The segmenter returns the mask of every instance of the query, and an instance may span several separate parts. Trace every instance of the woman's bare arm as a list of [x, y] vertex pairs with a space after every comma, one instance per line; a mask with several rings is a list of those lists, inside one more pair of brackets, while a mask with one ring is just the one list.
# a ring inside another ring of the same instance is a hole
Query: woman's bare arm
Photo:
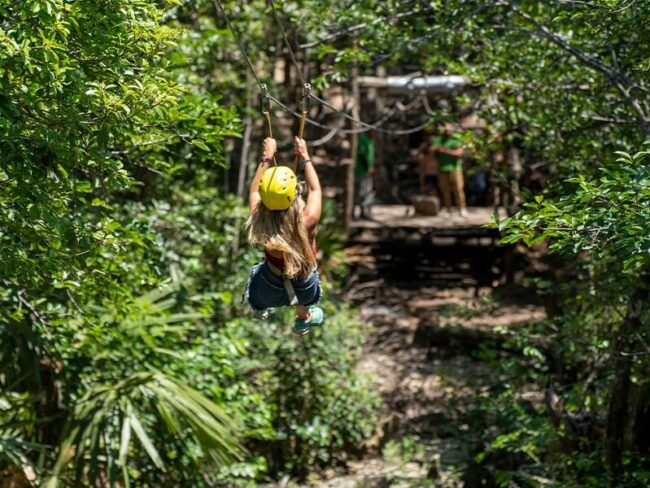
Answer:
[[304, 213], [304, 223], [307, 229], [311, 232], [316, 226], [320, 218], [322, 209], [322, 191], [319, 179], [315, 169], [309, 158], [306, 142], [296, 136], [295, 139], [295, 152], [302, 161], [308, 161], [304, 167], [305, 180], [308, 190], [308, 194], [307, 201]]
[[276, 151], [277, 145], [275, 140], [271, 138], [266, 138], [263, 143], [262, 160], [259, 164], [250, 186], [249, 193], [249, 209], [251, 213], [256, 209], [261, 199], [259, 191], [259, 186], [261, 178], [264, 172], [270, 166], [270, 161], [273, 157]]

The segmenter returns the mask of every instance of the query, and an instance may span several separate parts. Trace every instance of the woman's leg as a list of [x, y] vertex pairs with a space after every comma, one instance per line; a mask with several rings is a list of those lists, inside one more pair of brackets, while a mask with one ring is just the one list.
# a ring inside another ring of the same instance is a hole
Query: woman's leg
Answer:
[[303, 321], [308, 319], [309, 315], [309, 309], [307, 306], [301, 305], [300, 304], [295, 306], [296, 312], [296, 318]]
[[296, 310], [296, 318], [294, 326], [294, 332], [299, 335], [303, 335], [309, 332], [313, 326], [319, 325], [323, 322], [324, 318], [323, 310], [316, 305], [321, 298], [322, 292], [319, 277], [317, 272], [313, 272], [307, 280], [294, 282], [294, 287], [299, 304], [295, 306]]

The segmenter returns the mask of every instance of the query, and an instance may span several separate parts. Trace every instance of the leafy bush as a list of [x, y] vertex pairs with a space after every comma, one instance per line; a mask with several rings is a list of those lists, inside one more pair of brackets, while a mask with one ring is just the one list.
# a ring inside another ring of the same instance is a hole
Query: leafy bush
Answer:
[[[150, 486], [207, 486], [215, 484], [221, 467], [225, 476], [255, 479], [291, 468], [292, 460], [255, 451], [256, 443], [279, 442], [280, 412], [293, 412], [263, 378], [278, 361], [277, 351], [260, 346], [259, 325], [248, 318], [239, 301], [250, 267], [260, 254], [246, 246], [240, 233], [245, 211], [237, 198], [221, 196], [225, 162], [224, 138], [240, 134], [238, 110], [221, 106], [212, 81], [195, 75], [192, 66], [182, 64], [192, 42], [211, 47], [201, 50], [212, 76], [215, 49], [225, 41], [212, 16], [201, 16], [208, 29], [200, 40], [174, 20], [180, 1], [120, 0], [96, 2], [34, 1], [1, 3], [0, 16], [0, 294], [0, 476], [22, 483], [75, 486], [102, 484]], [[369, 417], [359, 418], [373, 402], [364, 402], [364, 385], [353, 373], [354, 356], [344, 355], [343, 344], [359, 344], [358, 328], [345, 311], [340, 322], [349, 326], [316, 349], [328, 368], [326, 379], [342, 383], [349, 374], [350, 396], [361, 401], [348, 411], [338, 403], [331, 411], [347, 423], [343, 424], [326, 411], [333, 394], [326, 383], [309, 378], [319, 396], [299, 420], [304, 427], [324, 421], [332, 434], [300, 434], [307, 454], [322, 448], [333, 454], [318, 454], [323, 462], [330, 462], [339, 450], [361, 439], [370, 429]], [[270, 384], [288, 384], [303, 371], [286, 371]], [[258, 376], [247, 369], [253, 360], [265, 365]], [[245, 453], [238, 440], [246, 437], [251, 453]], [[168, 2], [177, 6], [165, 12]], [[283, 333], [276, 344], [289, 338]]]
[[[505, 242], [525, 241], [530, 246], [547, 240], [551, 251], [567, 258], [561, 275], [555, 277], [556, 296], [561, 297], [558, 314], [538, 327], [519, 331], [517, 346], [528, 357], [526, 369], [511, 363], [512, 377], [520, 379], [504, 391], [502, 400], [488, 409], [509, 416], [491, 440], [483, 457], [489, 461], [488, 453], [507, 452], [533, 459], [534, 472], [558, 480], [561, 486], [602, 486], [603, 477], [609, 476], [611, 485], [636, 487], [648, 469], [644, 429], [645, 407], [650, 389], [647, 343], [650, 338], [648, 272], [650, 264], [650, 242], [646, 226], [650, 219], [650, 174], [648, 167], [650, 151], [644, 150], [632, 155], [619, 151], [617, 160], [603, 165], [594, 177], [579, 176], [567, 180], [563, 196], [553, 199], [538, 196], [515, 216], [499, 223], [506, 232]], [[523, 380], [547, 386], [558, 399], [534, 410], [522, 408], [516, 397]], [[502, 486], [526, 473], [526, 460], [499, 473]], [[549, 418], [556, 418], [553, 429]]]
[[[290, 311], [277, 311], [268, 322], [250, 322], [250, 319], [240, 319], [237, 323], [248, 344], [248, 353], [237, 366], [240, 375], [247, 377], [267, 406], [263, 411], [269, 424], [264, 436], [252, 436], [251, 451], [264, 455], [268, 464], [268, 473], [275, 477], [287, 473], [297, 476], [304, 476], [311, 470], [332, 464], [355, 452], [359, 453], [364, 440], [375, 431], [380, 397], [371, 387], [369, 380], [353, 370], [361, 352], [360, 346], [364, 331], [360, 324], [353, 318], [353, 311], [342, 304], [327, 299], [323, 304], [326, 318], [325, 323], [303, 339], [291, 338], [294, 314]], [[260, 411], [249, 412], [249, 418], [259, 418]]]

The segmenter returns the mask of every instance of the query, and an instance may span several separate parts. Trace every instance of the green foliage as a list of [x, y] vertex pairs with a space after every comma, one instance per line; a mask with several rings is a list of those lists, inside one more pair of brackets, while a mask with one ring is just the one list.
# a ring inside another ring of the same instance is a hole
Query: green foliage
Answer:
[[[352, 371], [356, 357], [342, 350], [362, 339], [348, 311], [338, 317], [347, 326], [313, 349], [322, 359], [317, 368], [330, 368], [323, 383], [292, 369], [278, 376], [273, 385], [313, 382], [323, 399], [313, 403], [289, 430], [303, 450], [273, 458], [256, 449], [264, 442], [289, 443], [278, 419], [297, 415], [266, 382], [248, 373], [252, 360], [265, 365], [278, 363], [276, 353], [289, 331], [279, 332], [272, 350], [260, 346], [259, 326], [238, 303], [250, 267], [260, 254], [248, 247], [240, 231], [246, 215], [239, 199], [221, 194], [227, 157], [225, 139], [239, 136], [241, 111], [234, 102], [246, 95], [238, 85], [241, 67], [227, 65], [217, 52], [232, 40], [219, 21], [212, 2], [159, 2], [152, 0], [84, 2], [33, 0], [24, 2], [0, 1], [0, 344], [0, 473], [19, 473], [47, 486], [85, 486], [99, 483], [124, 486], [212, 486], [220, 480], [258, 481], [274, 472], [295, 470], [296, 460], [328, 463], [371, 431], [376, 398], [366, 403], [367, 385]], [[266, 38], [258, 4], [243, 10], [256, 27], [246, 29], [245, 42]], [[328, 410], [334, 394], [326, 381], [350, 382], [350, 398], [358, 399], [358, 407], [348, 407], [347, 392], [332, 411]], [[328, 257], [341, 255], [339, 236], [331, 230], [323, 247]], [[328, 313], [338, 320], [333, 306]]]
[[[472, 88], [434, 111], [435, 120], [456, 120], [461, 113], [473, 112], [486, 122], [486, 128], [465, 136], [475, 158], [492, 171], [494, 180], [503, 186], [519, 176], [507, 164], [499, 164], [495, 156], [516, 148], [523, 164], [521, 173], [544, 183], [543, 194], [522, 193], [528, 202], [516, 216], [498, 223], [507, 244], [543, 245], [562, 258], [551, 265], [557, 276], [537, 284], [557, 311], [548, 323], [518, 331], [515, 347], [525, 358], [506, 367], [510, 380], [501, 393], [479, 401], [480, 420], [472, 431], [483, 432], [481, 461], [493, 482], [506, 486], [517, 484], [536, 486], [542, 479], [569, 486], [602, 486], [604, 475], [604, 433], [591, 432], [575, 445], [571, 435], [548, 424], [549, 410], [520, 401], [519, 391], [532, 383], [542, 389], [551, 384], [567, 385], [560, 392], [566, 412], [587, 417], [590, 424], [602, 425], [612, 394], [612, 378], [626, 361], [631, 361], [632, 398], [647, 398], [648, 340], [647, 308], [630, 300], [647, 282], [649, 202], [647, 150], [632, 154], [619, 153], [618, 162], [611, 155], [622, 149], [640, 147], [649, 131], [647, 70], [650, 39], [646, 27], [650, 12], [647, 3], [602, 1], [586, 2], [481, 1], [458, 0], [441, 2], [357, 2], [341, 15], [334, 2], [318, 2], [318, 15], [304, 11], [296, 16], [308, 41], [318, 42], [320, 56], [335, 66], [328, 80], [334, 83], [355, 64], [372, 75], [376, 63], [389, 67], [408, 64], [410, 72], [465, 74], [473, 83]], [[643, 327], [635, 330], [623, 357], [613, 348], [626, 315], [640, 307]], [[632, 487], [647, 469], [643, 456], [634, 450], [626, 455], [626, 482]], [[555, 451], [568, 443], [568, 454], [558, 457]], [[621, 419], [632, 430], [633, 418]], [[636, 442], [626, 437], [628, 447]]]
[[[554, 313], [548, 323], [519, 331], [516, 345], [525, 367], [509, 368], [512, 380], [495, 402], [482, 401], [484, 414], [476, 430], [495, 425], [483, 438], [484, 464], [491, 467], [492, 481], [502, 485], [534, 485], [543, 479], [569, 486], [596, 486], [612, 473], [611, 432], [586, 434], [587, 441], [572, 444], [571, 435], [547, 425], [548, 410], [525, 407], [517, 396], [524, 380], [541, 388], [560, 383], [565, 412], [587, 416], [592, 424], [602, 425], [611, 413], [612, 400], [623, 395], [613, 387], [630, 381], [629, 414], [615, 419], [626, 424], [625, 446], [636, 446], [626, 456], [623, 482], [633, 486], [647, 469], [642, 453], [646, 442], [635, 437], [644, 417], [635, 406], [640, 398], [648, 399], [648, 305], [634, 300], [647, 288], [650, 244], [648, 240], [649, 205], [647, 149], [634, 154], [628, 148], [640, 148], [650, 132], [648, 61], [650, 8], [648, 2], [618, 2], [614, 1], [566, 2], [452, 0], [427, 2], [356, 2], [340, 12], [336, 1], [316, 2], [293, 15], [308, 43], [315, 45], [320, 58], [334, 67], [319, 83], [336, 83], [350, 73], [353, 65], [371, 75], [378, 64], [402, 74], [405, 64], [410, 72], [463, 74], [473, 83], [461, 96], [447, 98], [433, 113], [434, 120], [457, 120], [462, 114], [473, 113], [485, 122], [485, 128], [464, 135], [475, 159], [491, 171], [497, 184], [505, 185], [521, 175], [534, 183], [532, 190], [521, 193], [526, 204], [516, 216], [498, 223], [506, 244], [523, 243], [544, 248], [558, 255], [550, 266], [553, 276], [539, 284]], [[516, 149], [523, 167], [519, 169], [501, 163], [497, 157]], [[558, 461], [554, 452], [559, 444], [569, 443], [568, 454]], [[622, 328], [634, 322], [634, 330]]]
[[[498, 483], [505, 486], [530, 474], [556, 480], [559, 486], [602, 486], [605, 433], [601, 427], [607, 414], [610, 383], [619, 361], [632, 361], [631, 375], [637, 394], [642, 395], [647, 383], [648, 362], [644, 352], [632, 359], [620, 357], [613, 363], [610, 358], [618, 353], [613, 349], [631, 299], [650, 260], [647, 224], [650, 220], [650, 181], [647, 164], [648, 151], [641, 151], [633, 155], [618, 153], [619, 158], [605, 163], [593, 177], [578, 176], [567, 180], [561, 196], [552, 199], [538, 196], [514, 216], [499, 223], [499, 228], [505, 232], [504, 243], [512, 243], [522, 240], [531, 246], [546, 242], [549, 249], [571, 261], [571, 279], [555, 283], [546, 291], [550, 300], [559, 300], [562, 313], [545, 322], [518, 332], [516, 344], [530, 363], [526, 368], [511, 362], [505, 365], [513, 381], [503, 393], [482, 405], [486, 412], [499, 412], [506, 417], [477, 460], [492, 468]], [[523, 381], [539, 383], [556, 381], [562, 384], [563, 413], [524, 409], [517, 397]], [[640, 462], [628, 464], [625, 486], [634, 486], [647, 468], [644, 457], [630, 454]], [[522, 457], [515, 467], [500, 467], [493, 456], [501, 451]], [[636, 331], [630, 340], [631, 347], [642, 348], [648, 336], [647, 321]], [[552, 429], [547, 417], [561, 415], [560, 426]], [[636, 414], [632, 414], [619, 422], [633, 422]]]
[[[547, 240], [551, 241], [550, 250], [569, 255], [588, 254], [595, 263], [607, 262], [610, 271], [625, 272], [632, 275], [646, 266], [650, 257], [650, 237], [647, 231], [647, 224], [650, 220], [650, 173], [648, 169], [650, 151], [642, 151], [632, 155], [620, 152], [618, 161], [603, 166], [596, 178], [592, 179], [581, 175], [565, 181], [569, 188], [560, 199], [553, 201], [546, 200], [543, 196], [536, 197], [534, 202], [526, 204], [523, 211], [512, 218], [500, 223], [500, 228], [508, 231], [502, 242], [506, 243], [524, 240], [529, 246]], [[621, 267], [614, 270], [615, 263], [619, 263]]]
[[[271, 315], [270, 322], [239, 322], [240, 334], [245, 334], [249, 352], [237, 365], [239, 374], [250, 379], [256, 390], [267, 403], [263, 411], [248, 413], [249, 422], [255, 420], [253, 438], [251, 449], [266, 453], [269, 473], [276, 476], [287, 473], [304, 477], [311, 470], [329, 465], [353, 452], [360, 452], [361, 443], [375, 431], [380, 397], [372, 390], [368, 379], [355, 372], [353, 368], [361, 353], [360, 344], [365, 331], [353, 317], [353, 313], [342, 304], [328, 300], [324, 304], [326, 320], [323, 326], [302, 339], [295, 340], [289, 337], [294, 318], [292, 313], [279, 311]], [[262, 419], [266, 424], [264, 430], [260, 429]]]
[[[265, 325], [250, 321], [239, 300], [250, 265], [260, 258], [240, 234], [245, 212], [237, 198], [222, 195], [233, 147], [225, 142], [241, 132], [240, 118], [250, 114], [250, 75], [212, 1], [111, 0], [91, 2], [55, 0], [0, 1], [0, 471], [34, 470], [37, 479], [79, 486], [95, 481], [143, 486], [209, 486], [219, 482], [255, 485], [268, 475], [306, 475], [306, 470], [338, 462], [346, 451], [357, 451], [373, 429], [379, 399], [354, 369], [363, 332], [348, 309], [328, 304], [326, 326], [298, 345], [288, 339], [291, 317], [283, 314]], [[320, 61], [315, 87], [345, 82], [353, 66], [370, 75], [378, 64], [390, 69], [467, 75], [472, 81], [472, 89], [434, 110], [437, 120], [452, 120], [471, 110], [486, 122], [486, 129], [464, 135], [476, 158], [506, 185], [515, 175], [513, 169], [495, 162], [495, 155], [516, 147], [528, 174], [543, 173], [544, 195], [530, 195], [522, 212], [499, 224], [507, 243], [548, 244], [561, 257], [564, 275], [543, 285], [549, 297], [561, 303], [559, 315], [520, 332], [512, 346], [525, 358], [504, 367], [513, 380], [481, 405], [482, 425], [493, 425], [479, 441], [498, 484], [531, 483], [558, 467], [560, 483], [596, 486], [602, 478], [603, 450], [583, 442], [568, 455], [554, 457], [553, 448], [565, 433], [550, 428], [544, 408], [523, 404], [516, 395], [522, 384], [543, 385], [554, 379], [569, 385], [562, 392], [567, 411], [597, 415], [605, 408], [619, 359], [611, 359], [618, 331], [650, 265], [648, 151], [609, 157], [622, 148], [639, 148], [650, 131], [647, 82], [650, 8], [647, 2], [562, 2], [453, 0], [424, 2], [277, 1], [293, 40], [314, 45], [306, 55]], [[224, 3], [265, 81], [271, 78], [280, 35], [262, 1]], [[325, 206], [320, 244], [329, 296], [345, 270], [335, 209]], [[631, 344], [633, 393], [642, 398], [648, 386], [648, 329], [644, 321]], [[626, 452], [628, 484], [647, 483], [647, 458]], [[273, 93], [289, 96], [293, 87], [270, 85]], [[551, 371], [547, 339], [554, 342], [555, 367]], [[233, 431], [239, 431], [249, 454], [238, 448]], [[513, 463], [492, 462], [501, 455]]]
[[64, 431], [64, 438], [53, 475], [44, 485], [51, 488], [57, 487], [67, 464], [75, 457], [75, 466], [86, 466], [88, 480], [93, 484], [103, 478], [104, 469], [98, 469], [99, 463], [105, 463], [110, 484], [116, 483], [118, 479], [128, 487], [131, 476], [128, 460], [132, 434], [136, 437], [152, 463], [162, 471], [166, 465], [145, 426], [151, 422], [152, 414], [161, 418], [168, 432], [175, 435], [185, 435], [189, 432], [218, 466], [230, 463], [239, 450], [238, 444], [231, 434], [234, 427], [228, 417], [213, 403], [195, 391], [159, 372], [133, 374], [117, 384], [103, 386], [95, 384], [79, 399]]

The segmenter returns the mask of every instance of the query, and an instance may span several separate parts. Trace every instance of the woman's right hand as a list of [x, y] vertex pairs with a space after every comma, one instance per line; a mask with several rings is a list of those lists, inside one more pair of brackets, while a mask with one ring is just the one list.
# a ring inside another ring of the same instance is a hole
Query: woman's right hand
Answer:
[[305, 160], [309, 160], [309, 155], [306, 142], [304, 139], [294, 136], [294, 152], [300, 159]]
[[277, 144], [275, 140], [275, 139], [268, 137], [264, 139], [263, 144], [263, 157], [270, 158], [272, 158], [275, 154], [277, 150]]

